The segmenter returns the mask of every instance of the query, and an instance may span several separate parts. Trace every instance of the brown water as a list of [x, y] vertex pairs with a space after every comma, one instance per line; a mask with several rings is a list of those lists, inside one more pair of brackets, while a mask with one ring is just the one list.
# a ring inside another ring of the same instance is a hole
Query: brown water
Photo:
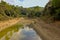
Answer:
[[11, 29], [13, 30], [8, 32], [6, 32], [8, 33], [4, 35], [0, 40], [41, 40], [41, 39], [33, 29], [28, 27], [22, 27], [24, 28], [20, 28], [19, 30], [14, 29], [16, 30]]

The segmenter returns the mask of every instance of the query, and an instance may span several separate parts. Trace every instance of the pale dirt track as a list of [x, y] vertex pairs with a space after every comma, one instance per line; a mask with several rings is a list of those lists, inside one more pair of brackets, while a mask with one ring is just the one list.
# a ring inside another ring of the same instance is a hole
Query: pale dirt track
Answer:
[[21, 19], [17, 18], [13, 18], [15, 19], [11, 19], [6, 21], [0, 21], [0, 31], [13, 25], [20, 21], [22, 18]]
[[25, 20], [22, 16], [21, 18], [16, 18], [5, 21], [0, 21], [0, 31], [2, 31], [2, 30], [11, 26], [19, 22], [20, 23], [26, 25], [24, 24], [29, 24], [33, 21], [26, 19]]

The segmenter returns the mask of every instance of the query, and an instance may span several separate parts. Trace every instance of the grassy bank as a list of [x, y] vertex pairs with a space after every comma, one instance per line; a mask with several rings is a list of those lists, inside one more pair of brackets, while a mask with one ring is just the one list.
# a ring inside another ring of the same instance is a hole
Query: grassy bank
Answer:
[[5, 29], [0, 32], [0, 38], [4, 36], [6, 33], [7, 35], [7, 32], [14, 30], [18, 31], [19, 29], [19, 28], [23, 27], [23, 25], [18, 23], [16, 24], [11, 26]]
[[19, 18], [16, 18], [12, 19], [4, 21], [0, 21], [0, 31], [4, 29], [13, 25], [19, 22], [21, 20]]

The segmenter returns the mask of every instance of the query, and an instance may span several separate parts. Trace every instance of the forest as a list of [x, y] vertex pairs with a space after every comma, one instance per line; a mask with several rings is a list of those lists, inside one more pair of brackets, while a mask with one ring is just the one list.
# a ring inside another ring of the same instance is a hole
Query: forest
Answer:
[[26, 17], [33, 18], [38, 17], [43, 19], [44, 20], [56, 21], [60, 21], [60, 4], [59, 6], [60, 1], [58, 0], [54, 0], [50, 1], [47, 3], [45, 7], [41, 7], [37, 6], [28, 8], [24, 8], [21, 6], [15, 5], [17, 6], [11, 5], [3, 1], [1, 1], [0, 6], [0, 20], [4, 20], [12, 18], [21, 17]]
[[45, 7], [42, 14], [42, 17], [45, 21], [47, 18], [48, 22], [49, 20], [54, 21], [60, 21], [60, 4], [59, 6], [60, 0], [52, 0], [48, 2]]
[[24, 8], [22, 6], [18, 6], [17, 4], [17, 6], [11, 5], [3, 1], [1, 1], [0, 6], [0, 20], [8, 19], [11, 18], [22, 17], [20, 16], [25, 17], [30, 17], [31, 18], [36, 17], [40, 17], [41, 13], [41, 12], [43, 9], [43, 7], [35, 6], [36, 7]]

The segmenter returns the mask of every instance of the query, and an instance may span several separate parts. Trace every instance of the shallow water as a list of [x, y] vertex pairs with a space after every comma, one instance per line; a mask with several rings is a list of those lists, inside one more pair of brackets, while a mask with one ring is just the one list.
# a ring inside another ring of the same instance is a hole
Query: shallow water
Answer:
[[0, 40], [41, 40], [41, 39], [33, 29], [28, 27], [24, 27], [22, 28], [18, 29], [20, 30], [17, 29], [13, 30], [12, 28], [12, 31], [6, 32], [8, 33], [4, 35]]

